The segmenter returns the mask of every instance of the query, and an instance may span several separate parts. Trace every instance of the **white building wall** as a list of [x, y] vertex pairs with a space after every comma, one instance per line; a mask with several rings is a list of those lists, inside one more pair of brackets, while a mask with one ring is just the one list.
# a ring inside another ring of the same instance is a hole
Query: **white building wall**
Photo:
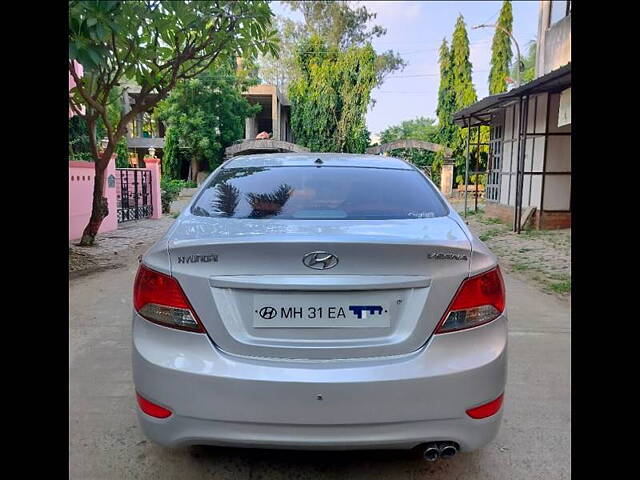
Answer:
[[540, 208], [542, 180], [541, 174], [544, 167], [545, 136], [537, 136], [545, 133], [546, 123], [546, 113], [547, 93], [535, 95], [530, 97], [529, 102], [529, 113], [527, 147], [525, 159], [525, 172], [532, 172], [534, 173], [525, 174], [524, 183], [529, 185], [523, 198], [523, 207], [532, 206]]
[[532, 175], [530, 184], [531, 186], [531, 199], [528, 206], [535, 206], [536, 208], [540, 208], [540, 204], [542, 188], [542, 175]]
[[531, 171], [538, 172], [543, 172], [544, 157], [545, 137], [537, 137], [532, 139], [528, 143], [532, 145], [532, 151], [533, 161], [531, 167]]
[[[543, 210], [570, 210], [571, 179], [571, 175], [553, 175], [554, 172], [571, 172], [571, 135], [550, 135], [547, 140], [548, 144], [547, 148], [546, 171], [552, 173], [545, 176], [545, 183], [543, 205]], [[571, 133], [571, 125], [566, 125], [558, 128], [558, 119], [560, 99], [560, 93], [555, 93], [550, 95], [549, 106], [550, 110], [549, 133]]]
[[545, 211], [562, 210], [570, 210], [571, 175], [565, 175], [561, 176], [555, 175], [547, 175], [545, 181], [544, 208]]
[[[529, 101], [527, 137], [525, 148], [525, 172], [523, 180], [523, 207], [533, 206], [547, 210], [568, 210], [570, 202], [570, 176], [546, 174], [543, 182], [543, 172], [571, 172], [571, 139], [569, 135], [551, 135], [545, 138], [547, 115], [547, 102], [549, 102], [549, 133], [571, 133], [571, 125], [557, 127], [560, 93], [541, 93], [530, 97]], [[502, 176], [500, 184], [499, 204], [515, 207], [516, 175], [518, 148], [519, 104], [514, 104], [505, 108], [505, 114], [503, 144]], [[544, 182], [544, 200], [542, 193]]]
[[570, 137], [566, 136], [550, 136], [547, 141], [548, 143], [546, 172], [571, 172], [571, 167], [570, 161], [571, 157], [571, 146]]
[[544, 133], [545, 131], [546, 120], [547, 104], [547, 93], [543, 93], [536, 96], [538, 100], [537, 112], [535, 127], [535, 133]]
[[[539, 20], [537, 41], [536, 68], [536, 78], [546, 74], [565, 65], [571, 61], [571, 14], [552, 24], [551, 23], [551, 16], [552, 2], [545, 0], [539, 1]], [[562, 8], [563, 2], [556, 2], [556, 8]]]
[[503, 151], [502, 174], [500, 194], [498, 203], [509, 205], [514, 203], [514, 196], [515, 188], [514, 177], [508, 173], [515, 171], [517, 156], [517, 147], [518, 117], [519, 106], [515, 104], [508, 106], [505, 110], [505, 124], [503, 138]]

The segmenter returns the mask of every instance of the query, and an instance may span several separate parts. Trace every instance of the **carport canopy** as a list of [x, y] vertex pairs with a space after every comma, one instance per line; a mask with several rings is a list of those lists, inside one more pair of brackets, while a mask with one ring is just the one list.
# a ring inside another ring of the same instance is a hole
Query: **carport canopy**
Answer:
[[519, 87], [504, 93], [489, 96], [463, 109], [456, 112], [453, 117], [454, 123], [461, 127], [473, 127], [481, 125], [488, 125], [491, 119], [491, 115], [495, 112], [519, 100], [521, 97], [538, 93], [564, 89], [571, 86], [571, 63], [568, 64], [549, 73], [533, 80]]

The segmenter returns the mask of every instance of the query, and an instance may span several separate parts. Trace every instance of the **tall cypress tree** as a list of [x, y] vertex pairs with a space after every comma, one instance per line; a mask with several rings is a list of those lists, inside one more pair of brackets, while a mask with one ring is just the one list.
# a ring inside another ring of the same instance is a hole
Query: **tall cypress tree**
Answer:
[[[472, 65], [470, 61], [470, 53], [469, 42], [465, 23], [462, 15], [460, 14], [457, 19], [452, 39], [450, 54], [452, 87], [455, 98], [455, 111], [460, 110], [476, 102], [477, 96], [472, 79]], [[465, 165], [466, 153], [467, 128], [458, 128], [451, 145], [455, 162], [455, 169], [456, 179], [458, 183], [462, 183]]]
[[465, 23], [462, 15], [460, 14], [457, 19], [453, 35], [451, 49], [451, 70], [452, 86], [455, 94], [456, 108], [458, 110], [466, 107], [477, 101], [477, 95], [472, 80], [472, 65], [470, 61], [470, 55], [469, 42]]
[[439, 128], [437, 136], [438, 141], [446, 145], [450, 145], [451, 141], [453, 140], [456, 127], [453, 123], [452, 117], [456, 109], [455, 96], [453, 86], [451, 63], [451, 55], [446, 38], [444, 38], [441, 45], [439, 53], [440, 75], [440, 81], [438, 95], [438, 103], [436, 112], [438, 117], [438, 124]]
[[[512, 58], [511, 42], [509, 37], [502, 29], [496, 29], [493, 37], [492, 48], [491, 67], [489, 77], [489, 93], [492, 95], [507, 91], [507, 85], [506, 78], [509, 74], [509, 68]], [[500, 13], [497, 25], [512, 33], [513, 20], [511, 0], [504, 0]]]
[[[440, 79], [438, 94], [438, 103], [436, 111], [438, 118], [438, 130], [435, 138], [437, 142], [451, 148], [458, 135], [459, 128], [453, 122], [453, 115], [456, 110], [455, 94], [453, 88], [453, 83], [451, 63], [451, 53], [446, 38], [444, 38], [439, 51]], [[438, 183], [444, 158], [444, 154], [440, 151], [435, 156], [432, 166], [432, 179]]]

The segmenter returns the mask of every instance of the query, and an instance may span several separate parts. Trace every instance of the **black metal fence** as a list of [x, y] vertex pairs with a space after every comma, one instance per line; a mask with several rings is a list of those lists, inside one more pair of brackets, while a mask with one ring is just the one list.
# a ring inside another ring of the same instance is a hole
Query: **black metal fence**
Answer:
[[151, 181], [151, 171], [147, 169], [131, 168], [116, 169], [117, 211], [118, 223], [152, 217], [153, 211]]

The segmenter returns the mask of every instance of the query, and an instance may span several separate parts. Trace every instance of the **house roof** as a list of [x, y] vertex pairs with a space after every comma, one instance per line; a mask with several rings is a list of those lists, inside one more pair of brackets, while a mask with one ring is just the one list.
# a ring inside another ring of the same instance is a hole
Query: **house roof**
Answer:
[[545, 92], [551, 92], [565, 89], [571, 86], [571, 63], [568, 64], [522, 85], [507, 92], [495, 95], [489, 96], [463, 109], [456, 112], [453, 117], [454, 123], [460, 126], [467, 126], [470, 119], [470, 126], [476, 126], [483, 123], [488, 123], [492, 113], [514, 102], [522, 96]]
[[249, 97], [264, 96], [277, 96], [279, 101], [282, 106], [290, 106], [290, 102], [286, 95], [282, 92], [279, 89], [276, 85], [270, 84], [260, 84], [251, 86], [242, 94]]

